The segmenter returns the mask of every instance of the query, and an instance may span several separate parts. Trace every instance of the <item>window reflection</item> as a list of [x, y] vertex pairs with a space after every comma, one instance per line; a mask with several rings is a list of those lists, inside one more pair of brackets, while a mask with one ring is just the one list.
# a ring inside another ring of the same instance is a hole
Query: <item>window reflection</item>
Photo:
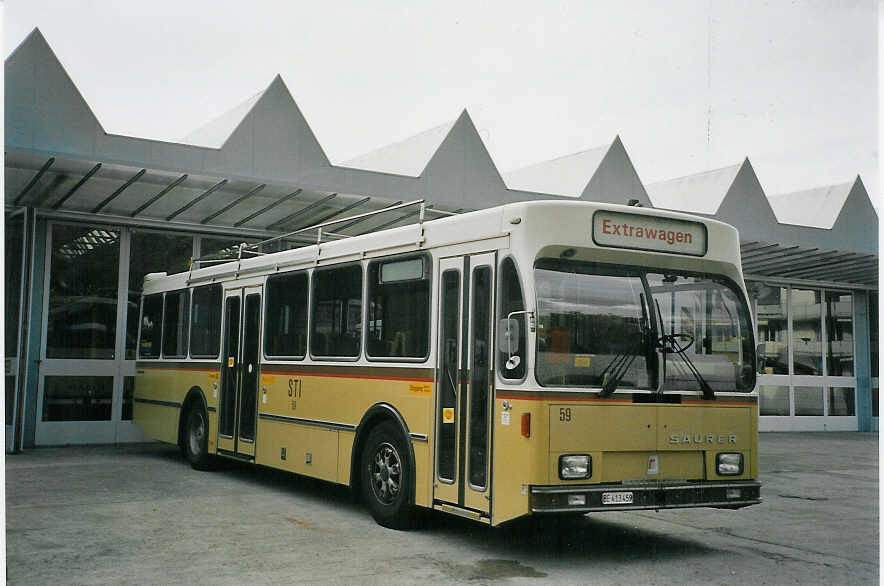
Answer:
[[[869, 291], [869, 315], [870, 337], [870, 352], [871, 376], [876, 379], [879, 375], [879, 318], [878, 313], [879, 303], [877, 291]], [[877, 409], [875, 412], [877, 417]]]
[[648, 321], [643, 284], [638, 273], [630, 274], [622, 270], [573, 262], [539, 261], [536, 270], [538, 319], [537, 334], [537, 378], [542, 386], [600, 386], [617, 375], [617, 388], [650, 388], [647, 360], [648, 350]]
[[[252, 242], [239, 239], [230, 239], [208, 238], [202, 237], [200, 244], [200, 258], [202, 261], [211, 260], [236, 260], [240, 244], [249, 244]], [[201, 266], [213, 266], [218, 263], [206, 263]]]
[[135, 377], [129, 376], [124, 377], [121, 420], [126, 421], [131, 421], [133, 412], [133, 402], [135, 382]]
[[[501, 376], [508, 379], [519, 379], [525, 377], [526, 362], [525, 358], [526, 350], [526, 330], [525, 307], [518, 273], [513, 259], [508, 257], [501, 263], [500, 280], [500, 300], [499, 315], [500, 319], [506, 319], [511, 312], [523, 312], [513, 316], [518, 326], [518, 336], [514, 343], [516, 348], [514, 352], [505, 352], [501, 344], [501, 350], [498, 355], [498, 363]], [[510, 359], [510, 355], [518, 357], [518, 363], [513, 367], [508, 367], [507, 363]]]
[[265, 353], [269, 356], [286, 356], [303, 357], [306, 353], [307, 337], [308, 277], [306, 272], [270, 277], [267, 282], [265, 334]]
[[356, 357], [360, 354], [362, 321], [362, 270], [360, 265], [353, 265], [338, 268], [315, 271], [313, 279], [313, 308], [311, 342], [311, 353], [317, 356]]
[[6, 219], [5, 226], [4, 257], [5, 279], [4, 285], [5, 291], [5, 358], [17, 356], [18, 346], [19, 306], [23, 259], [23, 217], [20, 215], [15, 217]]
[[15, 394], [15, 385], [16, 377], [7, 375], [5, 378], [5, 417], [6, 425], [12, 425], [13, 421], [14, 398]]
[[129, 285], [127, 315], [126, 359], [135, 359], [136, 338], [138, 331], [138, 305], [145, 274], [153, 272], [166, 272], [171, 274], [188, 270], [193, 251], [193, 237], [183, 236], [132, 230], [130, 242], [129, 275], [128, 281]]
[[790, 416], [789, 386], [772, 386], [764, 385], [759, 387], [760, 411], [760, 415], [767, 416]]
[[[653, 308], [661, 325], [661, 334], [673, 336], [664, 344], [670, 349], [661, 355], [665, 390], [702, 390], [703, 382], [715, 391], [737, 390], [747, 392], [752, 390], [755, 381], [754, 349], [752, 341], [750, 320], [740, 293], [722, 278], [681, 275], [674, 273], [663, 274], [647, 272], [647, 280], [653, 299]], [[673, 348], [684, 349], [673, 352]]]
[[788, 351], [787, 288], [762, 285], [756, 285], [752, 287], [756, 295], [756, 317], [758, 328], [758, 342], [764, 345], [764, 374], [788, 374], [789, 370], [788, 359]]
[[821, 416], [824, 414], [823, 407], [823, 389], [820, 387], [808, 387], [796, 386], [794, 389], [794, 395], [795, 407], [794, 412], [795, 416]]
[[833, 416], [855, 416], [855, 405], [854, 401], [855, 391], [853, 388], [842, 388], [830, 388], [828, 392], [828, 415]]
[[42, 421], [107, 421], [111, 419], [111, 413], [113, 386], [113, 377], [83, 376], [46, 376], [44, 380], [44, 391], [42, 415]]
[[[114, 359], [115, 349], [120, 233], [116, 230], [86, 226], [54, 225], [52, 229], [52, 243], [46, 352], [47, 358], [71, 358]], [[137, 305], [133, 301], [135, 312], [137, 316]]]
[[425, 269], [425, 258], [420, 257], [371, 264], [368, 271], [369, 281], [367, 335], [366, 340], [368, 355], [374, 357], [425, 357], [428, 353], [430, 322], [430, 290], [428, 273]]
[[827, 312], [826, 324], [827, 336], [827, 374], [834, 376], [854, 376], [853, 347], [853, 325], [852, 321], [853, 305], [853, 296], [849, 293], [827, 291], [825, 295]]
[[793, 375], [822, 375], [821, 319], [822, 311], [821, 292], [817, 290], [792, 289], [792, 329], [793, 351]]

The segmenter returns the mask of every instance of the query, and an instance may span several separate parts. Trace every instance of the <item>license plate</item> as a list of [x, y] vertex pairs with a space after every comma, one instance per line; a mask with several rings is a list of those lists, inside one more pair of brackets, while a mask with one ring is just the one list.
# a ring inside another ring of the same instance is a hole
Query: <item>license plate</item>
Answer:
[[634, 497], [633, 492], [607, 492], [602, 494], [602, 505], [632, 504], [634, 501]]

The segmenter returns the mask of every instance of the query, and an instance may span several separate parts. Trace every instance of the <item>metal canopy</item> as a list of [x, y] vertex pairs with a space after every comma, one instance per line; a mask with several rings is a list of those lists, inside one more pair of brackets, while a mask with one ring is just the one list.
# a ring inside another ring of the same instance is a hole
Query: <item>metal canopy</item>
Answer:
[[[184, 173], [171, 173], [167, 170], [122, 165], [103, 161], [87, 161], [59, 156], [46, 157], [10, 149], [6, 154], [6, 176], [5, 195], [7, 207], [34, 207], [44, 216], [61, 218], [87, 216], [97, 222], [120, 223], [123, 219], [153, 223], [161, 222], [171, 230], [199, 225], [214, 233], [220, 228], [229, 228], [231, 234], [273, 235], [316, 224], [341, 216], [357, 208], [356, 213], [378, 211], [401, 202], [374, 196], [308, 189], [294, 185], [245, 180], [241, 178]], [[375, 224], [369, 231], [400, 223], [402, 211], [392, 210], [378, 214]], [[341, 236], [365, 233], [365, 226], [352, 224], [338, 226]], [[437, 206], [440, 212], [451, 211]]]
[[790, 245], [749, 241], [741, 243], [742, 263], [744, 275], [747, 279], [756, 278], [780, 279], [786, 281], [813, 281], [834, 284], [857, 285], [877, 287], [878, 277], [878, 259], [877, 255]]

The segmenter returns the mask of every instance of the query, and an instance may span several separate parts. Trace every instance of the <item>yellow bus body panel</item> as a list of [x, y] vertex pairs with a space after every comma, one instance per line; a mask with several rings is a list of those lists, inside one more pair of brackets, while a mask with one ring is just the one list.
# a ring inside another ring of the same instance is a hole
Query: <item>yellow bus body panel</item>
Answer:
[[[585, 485], [615, 482], [643, 482], [664, 480], [741, 480], [757, 478], [758, 463], [757, 444], [757, 407], [752, 396], [741, 401], [686, 401], [682, 404], [636, 404], [628, 400], [608, 399], [563, 401], [552, 398], [544, 401], [539, 393], [530, 399], [519, 399], [502, 390], [495, 401], [493, 525], [530, 513], [530, 486], [535, 485]], [[591, 478], [582, 480], [563, 480], [558, 477], [558, 457], [566, 454], [589, 454], [592, 460]], [[716, 456], [718, 452], [740, 452], [744, 458], [744, 471], [742, 475], [722, 477], [715, 474]], [[531, 416], [530, 438], [522, 437], [521, 418], [526, 412]], [[511, 407], [508, 425], [500, 414], [505, 412], [502, 396]]]
[[[430, 507], [432, 502], [431, 464], [432, 418], [433, 398], [432, 368], [408, 368], [407, 376], [385, 375], [385, 367], [369, 367], [373, 375], [348, 376], [349, 368], [368, 373], [367, 367], [301, 367], [290, 364], [283, 366], [268, 364], [260, 378], [257, 409], [258, 415], [255, 444], [239, 442], [239, 452], [254, 453], [256, 463], [343, 484], [350, 484], [351, 457], [356, 429], [366, 412], [375, 404], [388, 403], [401, 415], [409, 431], [422, 439], [410, 439], [415, 459], [415, 504]], [[218, 396], [213, 383], [219, 383], [218, 368], [179, 367], [162, 362], [138, 366], [135, 391], [134, 422], [153, 439], [177, 444], [180, 408], [190, 388], [197, 387], [203, 391], [209, 408], [209, 453], [216, 453]]]
[[185, 367], [177, 366], [164, 362], [151, 362], [149, 363], [138, 363], [133, 400], [133, 422], [152, 439], [174, 444], [178, 442], [179, 419], [182, 415], [181, 406], [192, 388], [197, 388], [202, 391], [208, 410], [209, 437], [208, 446], [209, 453], [216, 453], [215, 439], [217, 430], [217, 401], [212, 384], [218, 382], [218, 365], [194, 365]]
[[168, 443], [178, 443], [178, 427], [179, 407], [136, 402], [133, 405], [133, 419], [141, 430], [151, 438]]
[[[398, 369], [386, 376], [384, 367], [328, 367], [267, 364], [262, 372], [258, 403], [258, 425], [256, 463], [349, 485], [355, 430], [368, 410], [377, 403], [388, 403], [401, 415], [410, 433], [428, 437], [427, 441], [409, 439], [415, 456], [415, 503], [426, 507], [431, 505], [430, 454], [433, 384], [431, 380], [432, 368], [408, 368], [407, 376], [397, 376]], [[282, 459], [282, 448], [286, 450], [286, 460]], [[306, 463], [308, 452], [312, 463]], [[289, 419], [284, 422], [272, 417]], [[348, 369], [355, 373], [348, 376]]]

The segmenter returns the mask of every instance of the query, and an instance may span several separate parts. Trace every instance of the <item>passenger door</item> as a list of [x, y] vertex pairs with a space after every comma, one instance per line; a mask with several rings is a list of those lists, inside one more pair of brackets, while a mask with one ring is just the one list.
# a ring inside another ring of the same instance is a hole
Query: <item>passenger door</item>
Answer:
[[218, 451], [223, 454], [251, 459], [255, 457], [258, 385], [260, 380], [260, 360], [261, 287], [251, 287], [227, 292], [225, 296], [223, 351], [221, 370], [221, 393], [219, 401]]
[[434, 500], [452, 504], [487, 515], [490, 511], [491, 496], [490, 487], [491, 442], [493, 342], [492, 338], [495, 253], [473, 255], [440, 259], [439, 273], [438, 380], [436, 399]]

